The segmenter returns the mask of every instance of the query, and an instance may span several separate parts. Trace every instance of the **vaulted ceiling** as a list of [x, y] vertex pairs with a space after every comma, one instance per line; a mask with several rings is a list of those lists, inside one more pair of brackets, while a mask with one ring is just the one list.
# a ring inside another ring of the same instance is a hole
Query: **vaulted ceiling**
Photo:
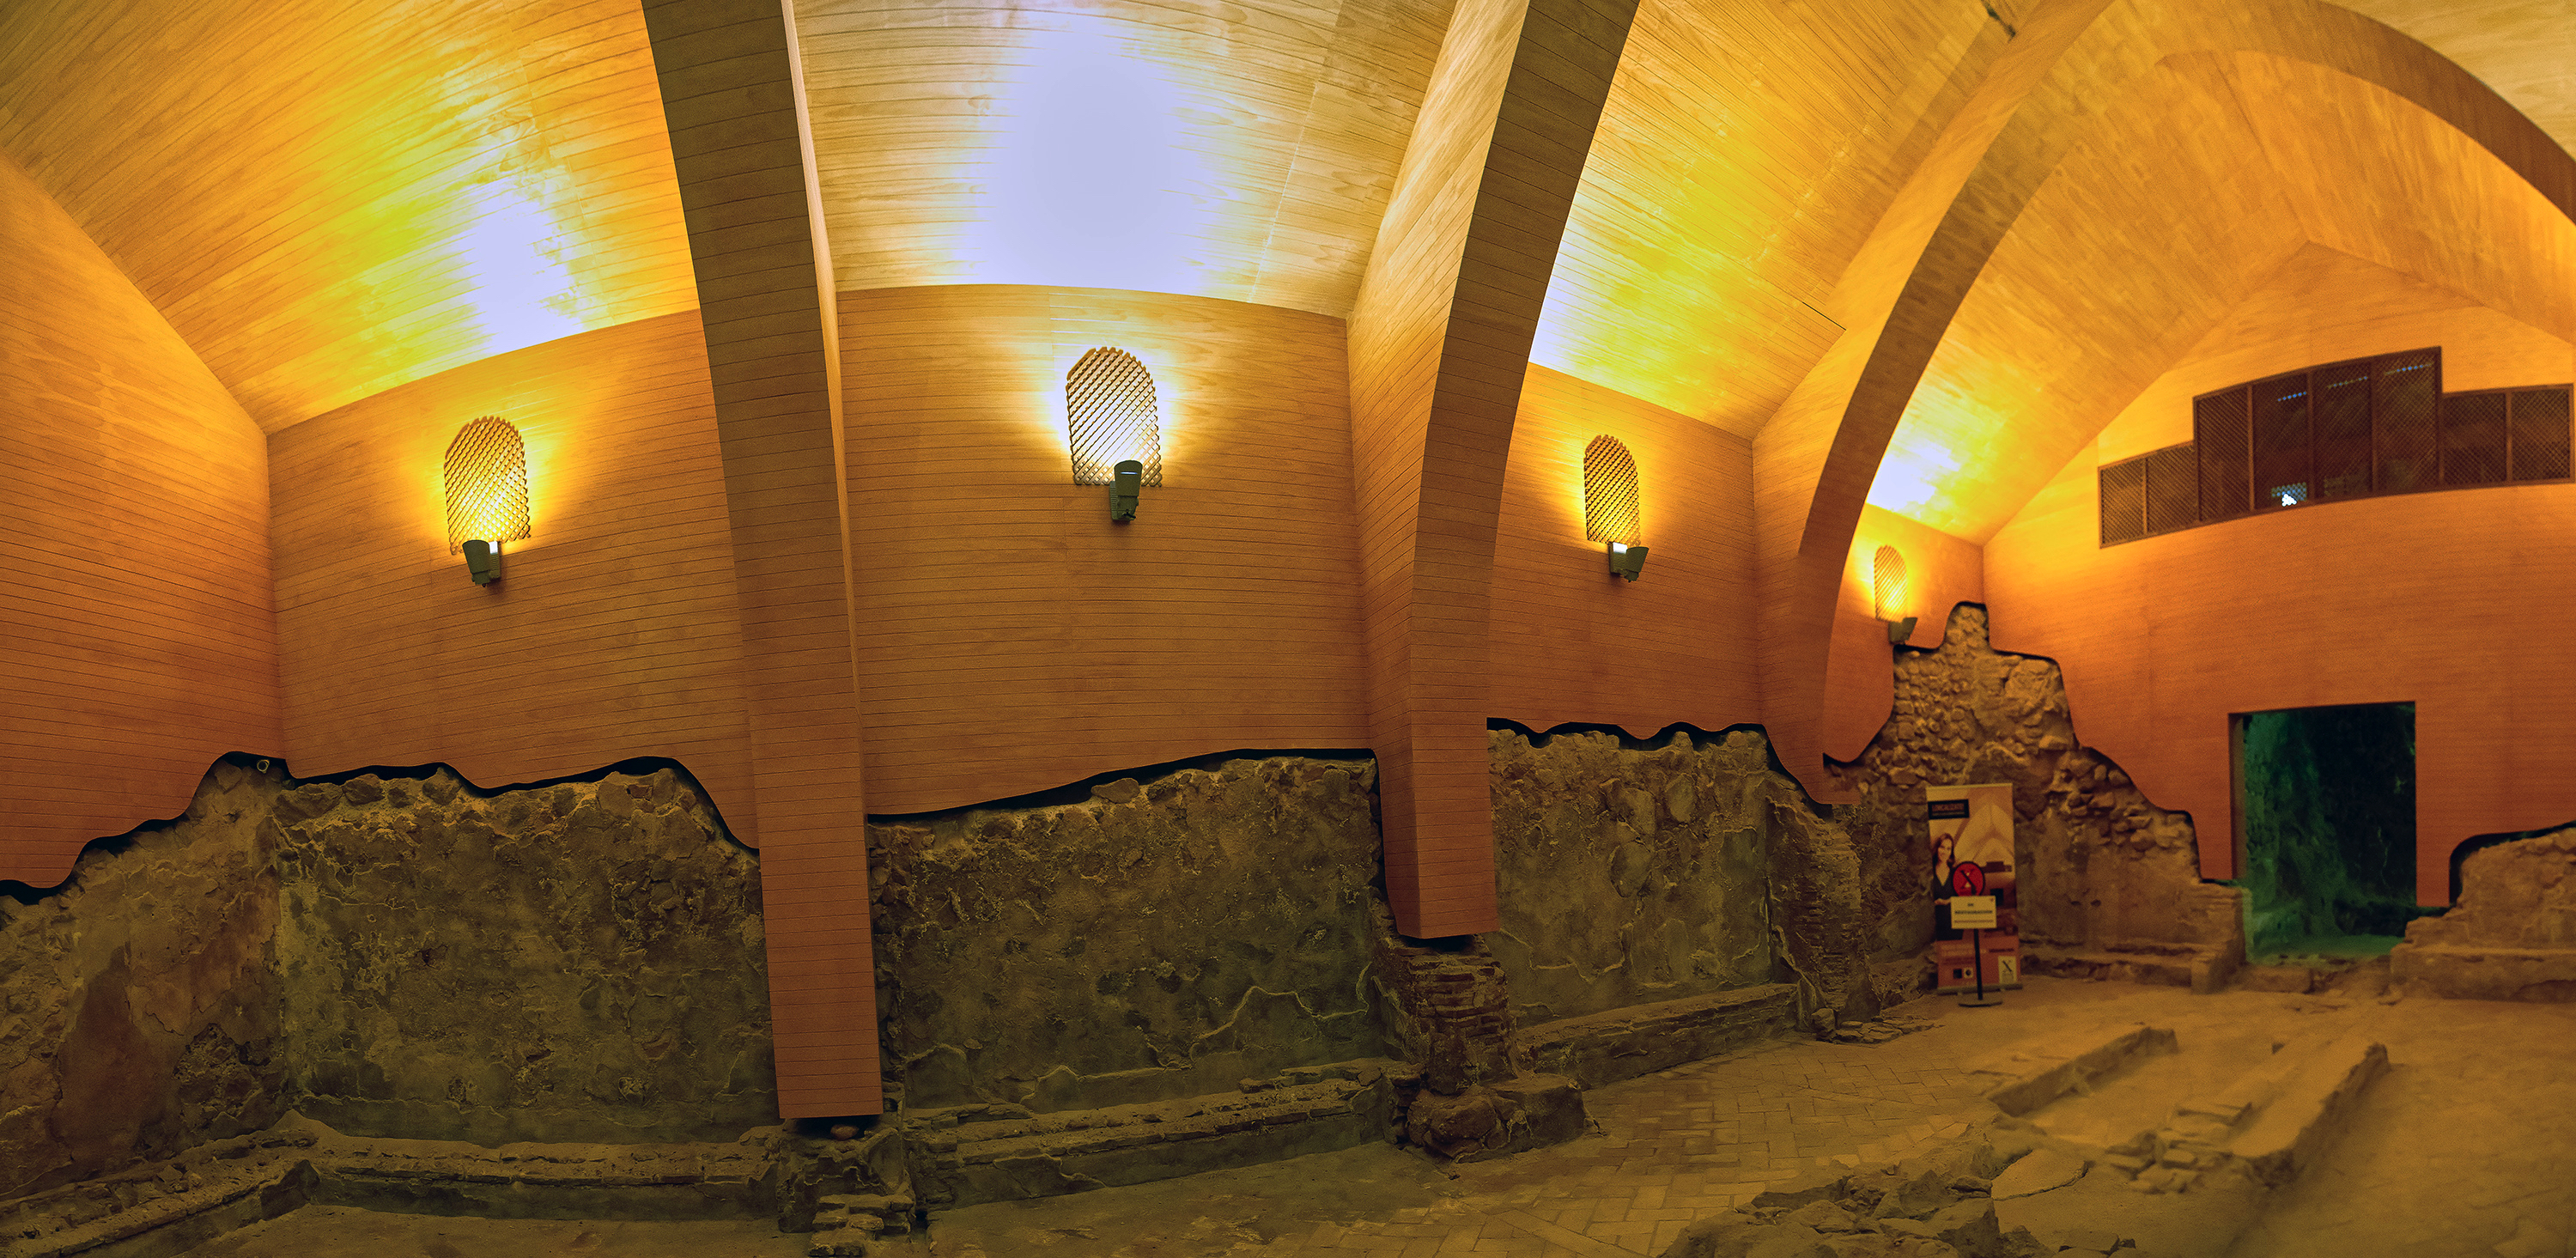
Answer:
[[[149, 297], [254, 418], [270, 431], [460, 364], [575, 332], [688, 309], [697, 303], [652, 58], [634, 0], [342, 4], [313, 0], [21, 0], [0, 17], [0, 151], [27, 169]], [[1449, 20], [1448, 0], [1265, 0], [1242, 4], [807, 0], [797, 6], [815, 148], [838, 288], [994, 283], [1143, 289], [1349, 314]], [[2561, 334], [2576, 333], [2576, 238], [2565, 215], [2477, 142], [2389, 92], [2297, 60], [2245, 54], [2177, 58], [2104, 112], [2035, 196], [1979, 276], [1890, 444], [1873, 501], [1981, 540], [2155, 375], [2291, 254], [2312, 241], [2414, 275]], [[1818, 0], [1790, 6], [1644, 0], [1584, 170], [1532, 358], [1745, 436], [1757, 435], [1857, 317], [1850, 270], [1899, 193], [2039, 5]], [[2474, 72], [2566, 146], [2576, 123], [2576, 0], [2349, 0]]]
[[640, 10], [632, 0], [545, 0], [508, 4], [397, 0], [355, 5], [314, 0], [20, 0], [0, 16], [0, 149], [27, 170], [152, 301], [263, 429], [274, 430], [435, 372], [572, 333], [693, 308], [697, 303], [664, 122]]

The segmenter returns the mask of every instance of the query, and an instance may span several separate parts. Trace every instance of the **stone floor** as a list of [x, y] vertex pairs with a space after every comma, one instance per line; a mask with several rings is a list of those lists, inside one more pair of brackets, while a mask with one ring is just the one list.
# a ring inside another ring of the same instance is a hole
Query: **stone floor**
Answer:
[[[1658, 1254], [1686, 1224], [1818, 1164], [1893, 1161], [1992, 1112], [1960, 1068], [2020, 1040], [2082, 1022], [2139, 1020], [2176, 1028], [2182, 1042], [2337, 1023], [2365, 1025], [2388, 1046], [2392, 1063], [2325, 1164], [2269, 1201], [2266, 1215], [2226, 1253], [2171, 1226], [2193, 1199], [2120, 1194], [2051, 1216], [2046, 1195], [2006, 1205], [2045, 1240], [2056, 1227], [2168, 1229], [2161, 1248], [2193, 1258], [2569, 1258], [2576, 1245], [2576, 1047], [2576, 1006], [2229, 993], [2197, 998], [2179, 989], [2034, 978], [1997, 1008], [1968, 1010], [1945, 998], [1919, 1001], [1900, 1012], [1939, 1021], [1932, 1029], [1872, 1047], [1792, 1040], [1597, 1090], [1587, 1097], [1596, 1133], [1558, 1148], [1444, 1169], [1411, 1152], [1377, 1145], [1251, 1168], [1033, 1202], [986, 1205], [938, 1214], [927, 1236], [880, 1250], [891, 1258], [1458, 1258], [1634, 1258]], [[531, 1224], [304, 1209], [195, 1251], [234, 1258], [517, 1258], [521, 1254], [786, 1256], [802, 1248], [756, 1224]]]

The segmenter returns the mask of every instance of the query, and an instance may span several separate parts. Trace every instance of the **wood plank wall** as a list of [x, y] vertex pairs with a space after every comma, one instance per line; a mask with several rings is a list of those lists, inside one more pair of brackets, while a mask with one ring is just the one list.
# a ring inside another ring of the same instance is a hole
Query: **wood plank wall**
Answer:
[[1892, 715], [1894, 650], [1875, 606], [1874, 561], [1879, 546], [1894, 546], [1906, 563], [1907, 591], [1902, 605], [1888, 610], [1890, 619], [1918, 618], [1906, 645], [1931, 650], [1944, 644], [1948, 616], [1959, 603], [1983, 601], [1984, 548], [1910, 518], [1865, 505], [1855, 532], [1837, 601], [1825, 689], [1823, 753], [1840, 761], [1856, 760]]
[[2310, 256], [2246, 305], [2236, 344], [2214, 338], [2156, 385], [1986, 546], [1986, 581], [1996, 647], [2059, 660], [2079, 738], [2113, 757], [2157, 805], [2193, 814], [2206, 878], [2236, 874], [2228, 714], [2343, 703], [2416, 702], [2418, 893], [2423, 904], [2447, 902], [2450, 851], [2467, 837], [2561, 824], [2576, 818], [2576, 779], [2562, 763], [2576, 736], [2576, 675], [2562, 665], [2558, 643], [2576, 608], [2576, 486], [2553, 484], [2450, 491], [2321, 504], [2100, 548], [2096, 535], [2098, 463], [2190, 437], [2189, 397], [2249, 378], [2364, 355], [2441, 343], [2450, 390], [2565, 382], [2576, 376], [2576, 351], [2567, 342], [2435, 291], [2431, 311], [2411, 308], [2428, 294], [2418, 281], [2334, 255]]
[[1350, 372], [1374, 747], [1380, 764], [1387, 893], [1400, 932], [1421, 938], [1492, 930], [1496, 917], [1486, 735], [1489, 592], [1504, 466], [1533, 336], [1568, 211], [1634, 11], [1634, 0], [1468, 0], [1456, 9], [1350, 322]]
[[[297, 425], [268, 439], [275, 472], [273, 529], [285, 700], [285, 754], [299, 776], [443, 761], [486, 788], [580, 773], [635, 756], [670, 756], [703, 781], [739, 838], [756, 843], [733, 562], [702, 329], [691, 311], [553, 341], [432, 376]], [[446, 545], [442, 479], [443, 454], [460, 427], [487, 414], [518, 426], [529, 452], [532, 537], [504, 544], [503, 579], [478, 588]]]
[[[851, 292], [841, 295], [869, 805], [879, 815], [953, 808], [1064, 785], [1098, 774], [1233, 749], [1367, 746], [1343, 323], [1336, 318], [1219, 299], [1109, 290], [973, 285]], [[1134, 353], [1156, 381], [1163, 432], [1163, 485], [1143, 490], [1137, 520], [1112, 524], [1105, 487], [1073, 485], [1065, 431], [1064, 374], [1088, 349], [1108, 344]]]
[[2576, 160], [2458, 67], [2378, 24], [2318, 0], [2266, 0], [2262, 3], [2152, 4], [2139, 0], [2096, 0], [2037, 10], [1892, 206], [1844, 278], [1845, 333], [1757, 437], [1757, 571], [1764, 617], [1762, 674], [1766, 724], [1789, 771], [1820, 784], [1822, 697], [1835, 603], [1853, 529], [1892, 434], [1965, 297], [2024, 207], [2106, 111], [2123, 105], [2169, 56], [2253, 50], [2273, 59], [2313, 63], [2412, 103], [2470, 139], [2562, 211], [2576, 206]]
[[750, 720], [753, 807], [759, 816], [769, 984], [782, 1117], [869, 1116], [883, 1112], [870, 925], [865, 911], [868, 883], [835, 294], [791, 0], [649, 0], [645, 10], [688, 230], [712, 382], [741, 617], [742, 685]]
[[270, 603], [267, 452], [258, 429], [198, 357], [115, 265], [12, 160], [0, 159], [0, 392], [0, 462], [12, 478], [0, 506], [0, 699], [0, 880], [52, 887], [66, 876], [83, 843], [183, 812], [211, 761], [229, 751], [275, 754], [280, 745], [276, 631]]
[[[1548, 368], [1531, 365], [1521, 395], [1504, 479], [1493, 568], [1489, 713], [1541, 730], [1568, 723], [1616, 725], [1641, 738], [1680, 722], [1711, 730], [1758, 720], [1751, 594], [1750, 441], [1708, 424]], [[1636, 460], [1646, 567], [1635, 584], [1611, 576], [1603, 544], [1584, 541], [1581, 462], [1587, 444], [1601, 434], [1619, 438]]]

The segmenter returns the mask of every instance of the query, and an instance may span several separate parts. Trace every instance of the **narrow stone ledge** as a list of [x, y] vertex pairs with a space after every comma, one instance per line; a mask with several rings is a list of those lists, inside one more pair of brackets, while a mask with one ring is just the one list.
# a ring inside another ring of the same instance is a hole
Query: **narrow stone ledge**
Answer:
[[291, 1210], [307, 1202], [312, 1175], [306, 1153], [316, 1140], [310, 1131], [272, 1131], [232, 1138], [167, 1161], [145, 1164], [109, 1177], [6, 1203], [0, 1213], [10, 1231], [0, 1243], [0, 1258], [65, 1258], [86, 1254], [98, 1258], [153, 1258], [181, 1253], [238, 1228]]
[[1789, 1036], [1796, 1031], [1796, 987], [1788, 984], [1765, 984], [1715, 994], [1635, 1006], [1535, 1025], [1523, 1030], [1520, 1043], [1536, 1072], [1569, 1077], [1588, 1089], [1603, 1086], [1731, 1052], [1765, 1040]]
[[2392, 980], [2410, 994], [2447, 998], [2532, 1002], [2576, 1002], [2576, 949], [2538, 949], [2427, 945], [2410, 941], [2396, 946], [2390, 954]]
[[1344, 1148], [1389, 1138], [1420, 1073], [1409, 1062], [1373, 1061], [1322, 1069], [1304, 1068], [1270, 1080], [1246, 1080], [1243, 1091], [1161, 1102], [1038, 1115], [1014, 1105], [982, 1105], [905, 1114], [903, 1121], [916, 1150], [912, 1167], [924, 1204], [943, 1208], [1047, 1196], [1101, 1186], [1136, 1183]]

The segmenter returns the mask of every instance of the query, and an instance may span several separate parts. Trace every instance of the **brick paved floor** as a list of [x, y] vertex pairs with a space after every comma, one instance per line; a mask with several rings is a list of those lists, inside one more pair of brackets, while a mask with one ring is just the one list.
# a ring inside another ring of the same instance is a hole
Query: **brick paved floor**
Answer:
[[[1767, 1185], [1823, 1164], [1895, 1160], [1993, 1111], [1954, 1063], [1963, 1058], [1962, 1036], [1937, 1028], [1873, 1047], [1791, 1039], [1591, 1091], [1585, 1098], [1596, 1132], [1566, 1145], [1453, 1168], [1449, 1179], [1419, 1155], [1382, 1147], [1294, 1160], [1313, 1166], [1306, 1190], [1318, 1198], [1303, 1211], [1225, 1172], [1033, 1203], [978, 1207], [936, 1215], [925, 1250], [939, 1258], [997, 1258], [1030, 1251], [1072, 1258], [1177, 1258], [1181, 1255], [1296, 1255], [1300, 1258], [1446, 1258], [1495, 1254], [1507, 1258], [1628, 1258], [1659, 1253], [1689, 1222], [1747, 1200]], [[1297, 1216], [1322, 1211], [1356, 1179], [1400, 1180], [1411, 1176], [1420, 1201], [1309, 1223]]]

